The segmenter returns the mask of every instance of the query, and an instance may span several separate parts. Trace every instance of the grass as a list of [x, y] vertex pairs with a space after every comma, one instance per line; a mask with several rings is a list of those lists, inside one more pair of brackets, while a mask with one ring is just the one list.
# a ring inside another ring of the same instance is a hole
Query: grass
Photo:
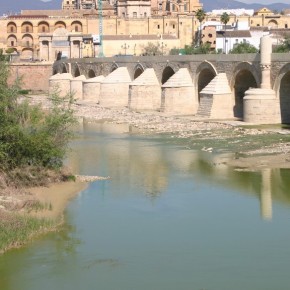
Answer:
[[26, 205], [26, 206], [28, 213], [33, 212], [37, 212], [45, 210], [47, 210], [51, 211], [52, 209], [52, 204], [50, 203], [43, 203], [37, 200], [33, 201], [32, 201]]
[[0, 254], [11, 248], [19, 247], [25, 244], [30, 241], [32, 237], [48, 231], [54, 229], [56, 225], [53, 221], [45, 219], [41, 219], [33, 217], [26, 215], [21, 215], [14, 213], [0, 212]]

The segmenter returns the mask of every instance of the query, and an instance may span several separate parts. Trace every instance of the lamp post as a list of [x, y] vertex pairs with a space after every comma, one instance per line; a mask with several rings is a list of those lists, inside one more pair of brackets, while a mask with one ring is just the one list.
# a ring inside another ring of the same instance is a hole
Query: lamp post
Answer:
[[127, 51], [127, 50], [130, 46], [125, 43], [123, 43], [125, 44], [121, 46], [122, 50], [123, 48], [125, 52], [125, 56]]
[[162, 55], [164, 54], [164, 48], [168, 47], [167, 46], [167, 44], [164, 44], [162, 41], [160, 47], [161, 47]]

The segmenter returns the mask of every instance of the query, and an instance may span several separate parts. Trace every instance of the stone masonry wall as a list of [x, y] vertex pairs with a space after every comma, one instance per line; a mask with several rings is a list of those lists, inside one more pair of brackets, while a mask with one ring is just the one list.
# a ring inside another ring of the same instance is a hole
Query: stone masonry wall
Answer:
[[52, 74], [52, 63], [47, 63], [43, 64], [39, 63], [22, 63], [16, 64], [10, 64], [10, 75], [8, 81], [9, 84], [12, 84], [17, 78], [21, 78], [21, 88], [23, 89], [30, 90], [34, 92], [48, 92], [49, 86], [49, 79]]

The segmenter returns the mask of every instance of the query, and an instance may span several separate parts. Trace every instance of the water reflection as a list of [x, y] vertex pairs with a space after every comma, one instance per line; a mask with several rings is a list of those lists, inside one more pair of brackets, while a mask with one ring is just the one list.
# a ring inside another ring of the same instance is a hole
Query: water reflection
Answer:
[[[69, 165], [79, 174], [111, 176], [110, 180], [94, 182], [70, 204], [66, 218], [68, 225], [60, 232], [52, 233], [24, 248], [10, 252], [0, 257], [0, 290], [44, 290], [59, 289], [68, 290], [91, 289], [110, 290], [147, 289], [186, 290], [193, 289], [238, 290], [274, 290], [278, 286], [286, 290], [290, 283], [288, 270], [290, 265], [289, 199], [290, 177], [288, 169], [269, 169], [253, 172], [227, 167], [226, 162], [235, 156], [229, 153], [218, 154], [189, 150], [182, 144], [176, 145], [171, 138], [156, 136], [139, 136], [134, 134], [132, 128], [123, 124], [117, 126], [108, 122], [96, 123], [85, 121], [80, 129], [84, 134], [74, 140]], [[264, 222], [259, 215], [268, 220], [274, 217], [273, 222]]]
[[[208, 179], [229, 188], [237, 189], [243, 194], [255, 196], [259, 200], [261, 217], [267, 220], [272, 220], [272, 199], [284, 203], [290, 204], [289, 185], [289, 179], [282, 176], [289, 176], [289, 170], [281, 169], [265, 169], [254, 172], [242, 170], [235, 170], [227, 165], [228, 161], [234, 157], [234, 153], [228, 153], [216, 154], [208, 152], [189, 150], [180, 145], [176, 148], [165, 138], [142, 137], [132, 134], [133, 129], [127, 124], [113, 124], [109, 122], [96, 122], [84, 119], [82, 129], [87, 139], [84, 146], [83, 142], [74, 142], [74, 152], [70, 159], [70, 165], [74, 171], [84, 174], [109, 175], [113, 176], [111, 181], [115, 194], [127, 194], [121, 190], [122, 185], [139, 188], [135, 194], [144, 194], [154, 199], [167, 190], [171, 172], [185, 172], [204, 176]], [[139, 189], [146, 188], [145, 192]], [[164, 143], [170, 145], [164, 147]], [[197, 184], [199, 179], [195, 177]]]

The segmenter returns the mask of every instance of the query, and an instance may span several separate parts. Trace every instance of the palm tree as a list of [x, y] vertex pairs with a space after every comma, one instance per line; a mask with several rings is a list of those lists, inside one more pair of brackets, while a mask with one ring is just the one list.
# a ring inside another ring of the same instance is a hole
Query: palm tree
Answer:
[[205, 19], [206, 15], [205, 11], [202, 9], [198, 9], [196, 12], [196, 17], [200, 23], [199, 36], [199, 47], [201, 44], [201, 24], [204, 19]]
[[224, 48], [225, 52], [226, 53], [227, 53], [226, 44], [226, 25], [229, 21], [230, 19], [229, 15], [225, 12], [221, 15], [220, 21], [221, 19], [221, 21], [224, 25], [224, 29], [225, 33], [224, 31], [225, 39], [225, 46], [224, 44], [225, 50]]

